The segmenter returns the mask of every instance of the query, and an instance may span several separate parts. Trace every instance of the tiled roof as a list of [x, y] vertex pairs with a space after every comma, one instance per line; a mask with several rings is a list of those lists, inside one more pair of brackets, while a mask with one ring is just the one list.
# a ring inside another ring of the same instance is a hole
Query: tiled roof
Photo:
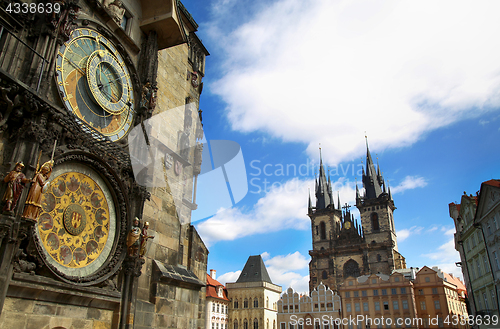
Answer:
[[444, 276], [448, 282], [449, 282], [457, 286], [457, 289], [459, 292], [464, 291], [466, 295], [467, 293], [466, 288], [465, 286], [459, 278], [455, 277], [452, 275], [443, 272]]
[[[211, 276], [207, 274], [207, 276], [206, 297], [210, 297], [219, 299], [229, 301], [228, 297], [227, 296], [227, 291], [223, 285], [219, 282], [211, 277]], [[217, 293], [217, 286], [221, 286], [223, 290], [223, 297], [219, 297]]]
[[500, 180], [496, 179], [491, 179], [493, 180], [486, 181], [482, 183], [484, 184], [496, 187], [500, 187]]
[[261, 256], [257, 255], [255, 256], [250, 256], [247, 261], [238, 279], [237, 278], [237, 283], [246, 282], [260, 282], [264, 281], [270, 283], [272, 283], [268, 273]]

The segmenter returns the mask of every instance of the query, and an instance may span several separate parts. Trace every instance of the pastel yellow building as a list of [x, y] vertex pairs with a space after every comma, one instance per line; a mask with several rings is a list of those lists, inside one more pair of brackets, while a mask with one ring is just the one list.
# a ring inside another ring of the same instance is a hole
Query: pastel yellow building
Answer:
[[273, 284], [266, 269], [261, 256], [259, 255], [249, 257], [237, 281], [233, 283], [226, 283], [228, 294], [231, 301], [229, 311], [229, 328], [234, 329], [277, 329], [277, 303], [282, 290], [281, 286]]

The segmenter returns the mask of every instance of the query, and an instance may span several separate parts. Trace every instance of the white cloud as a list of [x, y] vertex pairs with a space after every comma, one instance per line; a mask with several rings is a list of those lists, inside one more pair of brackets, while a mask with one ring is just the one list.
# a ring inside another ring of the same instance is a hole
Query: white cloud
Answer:
[[500, 105], [500, 40], [495, 34], [500, 28], [500, 21], [496, 15], [500, 10], [500, 2], [414, 1], [382, 1], [279, 0], [267, 5], [253, 6], [250, 17], [245, 16], [244, 23], [234, 30], [221, 28], [225, 24], [224, 20], [212, 22], [217, 27], [211, 36], [224, 47], [221, 79], [211, 84], [211, 91], [221, 96], [227, 104], [226, 112], [233, 128], [243, 132], [264, 131], [283, 140], [308, 143], [308, 153], [316, 157], [318, 142], [322, 143], [325, 161], [334, 164], [357, 157], [364, 152], [363, 132], [367, 131], [372, 149], [407, 146], [415, 142], [424, 133], [468, 117], [476, 116]]
[[425, 187], [427, 185], [427, 181], [422, 177], [412, 176], [406, 176], [405, 178], [400, 184], [393, 188], [391, 188], [391, 193], [395, 194], [404, 192], [406, 190], [413, 189], [421, 187]]
[[401, 242], [405, 240], [411, 235], [416, 235], [420, 234], [423, 229], [423, 227], [421, 227], [413, 226], [412, 228], [399, 230], [397, 232], [397, 236], [398, 242]]
[[[272, 186], [264, 196], [249, 210], [234, 207], [229, 209], [221, 209], [216, 215], [201, 223], [197, 224], [198, 231], [205, 243], [209, 245], [221, 240], [234, 240], [248, 235], [273, 232], [285, 229], [294, 229], [303, 230], [310, 229], [310, 220], [307, 215], [307, 196], [308, 188], [314, 189], [314, 180], [302, 180], [294, 178], [284, 183]], [[342, 177], [337, 182], [331, 183], [335, 190], [339, 190], [342, 203], [352, 203], [355, 199], [354, 182], [349, 181]], [[314, 198], [314, 192], [312, 192], [312, 198]], [[335, 198], [336, 206], [338, 200]]]
[[267, 269], [273, 283], [280, 285], [285, 290], [289, 287], [293, 287], [296, 292], [307, 292], [309, 289], [309, 275], [304, 276], [296, 272], [300, 270], [308, 269], [309, 257], [305, 257], [297, 251], [286, 256], [280, 255], [267, 259], [265, 262]]
[[[305, 292], [307, 293], [309, 289], [309, 275], [303, 275], [297, 272], [307, 270], [308, 270], [309, 256], [304, 256], [297, 251], [286, 255], [279, 255], [272, 257], [268, 251], [261, 254], [272, 282], [282, 287], [284, 292], [290, 286], [294, 288], [294, 290], [300, 293]], [[228, 282], [236, 282], [236, 281], [241, 273], [240, 271], [225, 273], [216, 279], [224, 285]]]
[[[432, 268], [432, 266], [437, 266], [445, 272], [447, 273], [451, 273], [455, 276], [459, 277], [463, 277], [462, 273], [460, 268], [456, 267], [455, 263], [460, 261], [460, 257], [458, 251], [455, 250], [454, 240], [453, 238], [448, 240], [438, 248], [436, 252], [430, 253], [424, 255], [434, 262], [428, 266]], [[448, 231], [444, 234], [449, 235]]]
[[240, 270], [233, 272], [229, 272], [225, 273], [215, 279], [225, 286], [227, 282], [236, 282], [236, 281], [241, 273], [241, 270]]

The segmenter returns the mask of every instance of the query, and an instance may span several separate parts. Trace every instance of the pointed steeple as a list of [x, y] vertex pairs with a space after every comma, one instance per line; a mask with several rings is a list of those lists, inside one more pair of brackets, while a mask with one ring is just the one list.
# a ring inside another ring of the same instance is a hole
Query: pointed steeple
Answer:
[[389, 180], [388, 182], [388, 194], [389, 200], [393, 200], [392, 197], [391, 190], [390, 189]]
[[310, 193], [310, 189], [308, 192], [309, 201], [308, 199], [308, 211], [311, 215], [312, 211], [312, 203]]
[[322, 161], [321, 148], [320, 149], [320, 159], [319, 176], [316, 182], [316, 210], [326, 209], [330, 202], [329, 186]]
[[357, 184], [357, 178], [356, 181], [356, 205], [358, 205], [358, 207], [361, 203], [361, 198], [359, 188]]
[[340, 197], [339, 190], [338, 193], [338, 205], [337, 209], [340, 210], [341, 208]]
[[364, 171], [362, 179], [364, 187], [366, 192], [365, 195], [365, 199], [373, 199], [378, 198], [379, 195], [382, 194], [381, 182], [380, 181], [381, 175], [378, 173], [376, 173], [375, 166], [372, 159], [371, 154], [369, 150], [368, 143], [365, 135], [366, 141], [367, 154], [366, 159], [366, 174]]

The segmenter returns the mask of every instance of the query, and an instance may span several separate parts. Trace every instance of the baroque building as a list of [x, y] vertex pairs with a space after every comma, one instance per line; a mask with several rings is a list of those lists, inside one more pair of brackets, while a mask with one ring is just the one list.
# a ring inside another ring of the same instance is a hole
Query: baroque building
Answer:
[[210, 275], [207, 274], [206, 297], [206, 322], [205, 329], [228, 329], [229, 327], [228, 322], [229, 302], [227, 290], [221, 283], [216, 280], [216, 270], [212, 269], [210, 271]]
[[324, 167], [320, 156], [319, 176], [316, 180], [316, 186], [315, 190], [316, 202], [314, 208], [309, 195], [308, 215], [311, 220], [313, 250], [309, 252], [311, 257], [310, 268], [310, 292], [321, 282], [336, 291], [347, 277], [381, 273], [389, 275], [394, 270], [406, 267], [405, 259], [398, 251], [393, 212], [396, 208], [389, 188], [387, 188], [379, 166], [375, 167], [367, 144], [366, 166], [363, 170], [362, 179], [365, 192], [363, 196], [356, 185], [356, 204], [361, 216], [361, 225], [356, 221], [351, 213], [347, 204], [341, 207], [340, 197], [335, 207], [330, 177], [327, 179]]
[[5, 173], [0, 189], [3, 196], [0, 220], [0, 322], [3, 328], [203, 328], [205, 324], [205, 291], [208, 250], [190, 222], [196, 190], [195, 178], [200, 172], [203, 131], [198, 110], [207, 51], [195, 33], [199, 26], [179, 0], [53, 0], [49, 1], [0, 1], [0, 171]]
[[[500, 185], [498, 180], [489, 180], [481, 184], [481, 189], [477, 195], [463, 193], [460, 203], [449, 203], [449, 210], [450, 216], [454, 221], [456, 232], [454, 237], [455, 243], [455, 249], [459, 252], [461, 260], [460, 264], [468, 294], [470, 313], [476, 316], [499, 316], [498, 288], [500, 283], [499, 277], [500, 265], [499, 255], [500, 251], [499, 245], [500, 211], [500, 196], [499, 189]], [[480, 327], [485, 327], [484, 323]]]
[[229, 310], [229, 328], [234, 329], [277, 329], [277, 304], [282, 290], [281, 286], [273, 284], [270, 278], [261, 256], [258, 255], [249, 257], [241, 273], [236, 282], [226, 284], [227, 291], [231, 302]]

